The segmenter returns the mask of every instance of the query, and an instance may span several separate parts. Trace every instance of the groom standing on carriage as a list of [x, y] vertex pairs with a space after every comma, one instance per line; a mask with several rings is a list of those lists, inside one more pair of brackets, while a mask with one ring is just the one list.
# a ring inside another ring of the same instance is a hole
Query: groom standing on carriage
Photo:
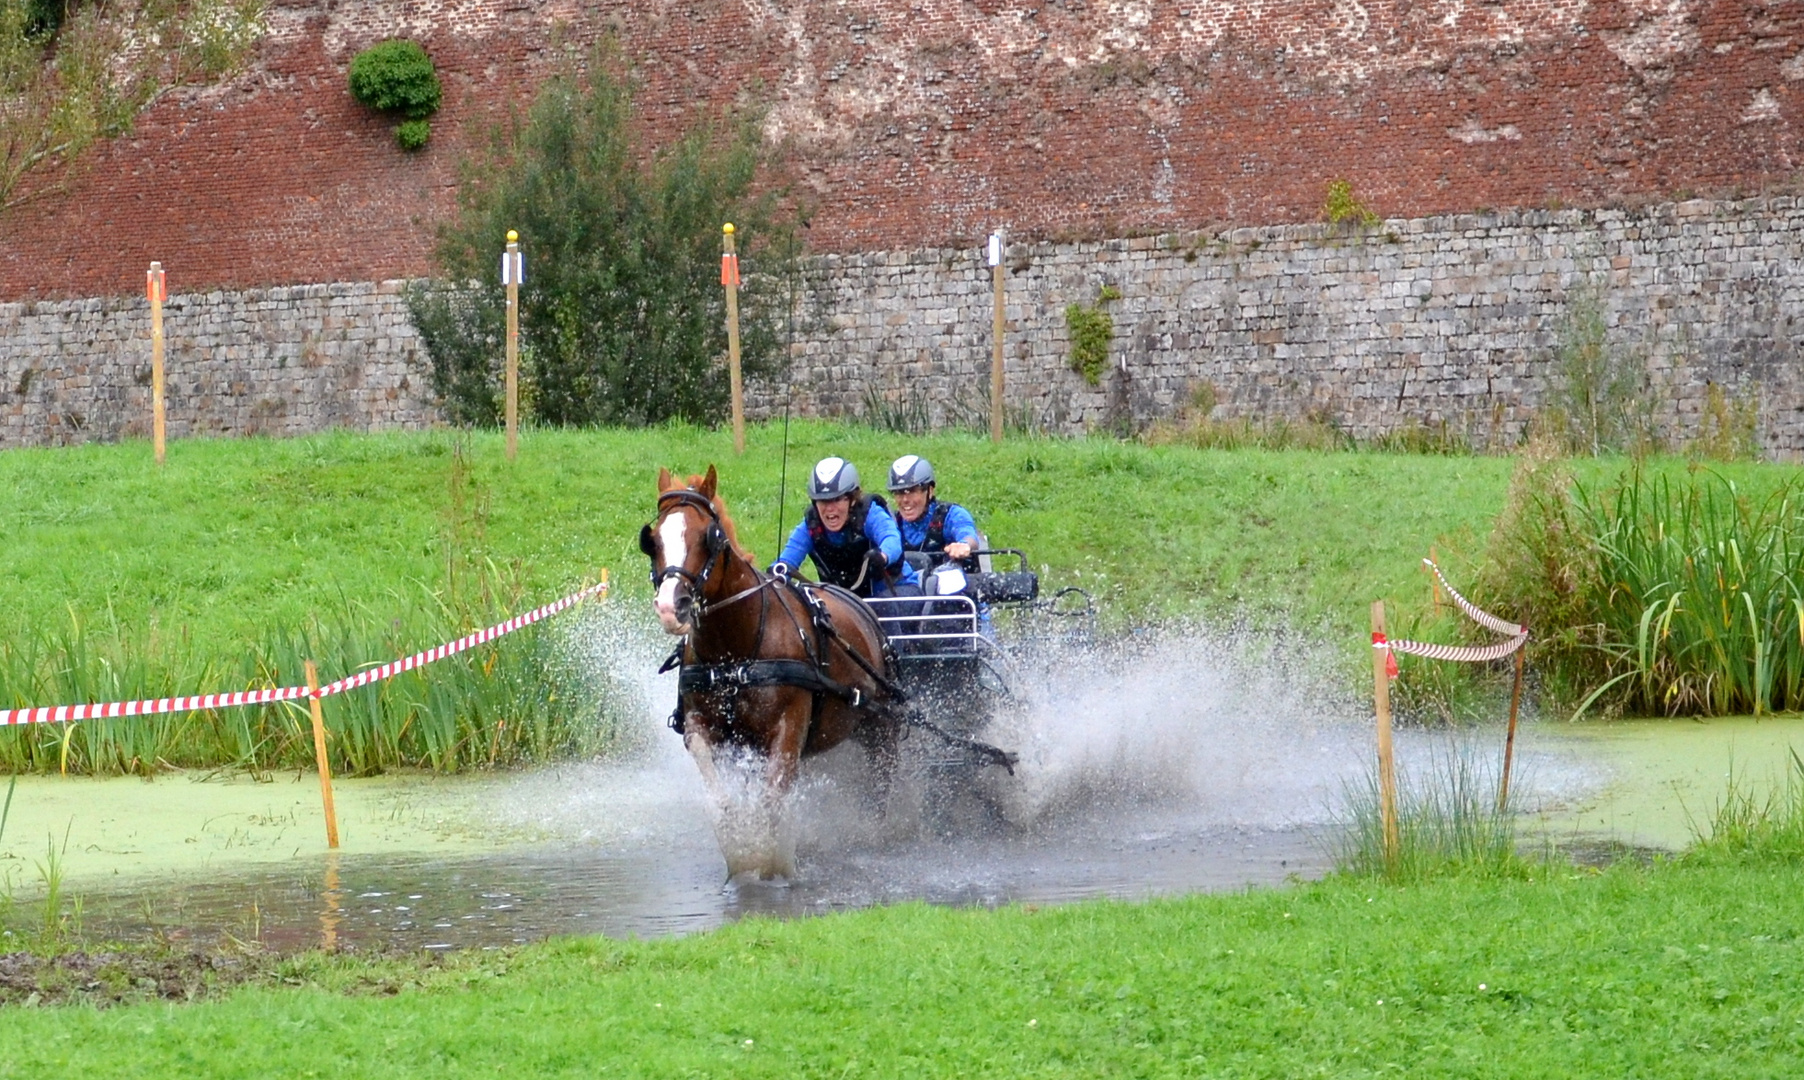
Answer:
[[820, 580], [846, 589], [861, 597], [917, 597], [923, 595], [918, 572], [904, 560], [901, 533], [886, 503], [879, 497], [862, 492], [857, 467], [839, 457], [828, 457], [816, 464], [808, 483], [811, 505], [802, 522], [797, 525], [770, 572], [786, 578], [806, 557], [813, 562]]

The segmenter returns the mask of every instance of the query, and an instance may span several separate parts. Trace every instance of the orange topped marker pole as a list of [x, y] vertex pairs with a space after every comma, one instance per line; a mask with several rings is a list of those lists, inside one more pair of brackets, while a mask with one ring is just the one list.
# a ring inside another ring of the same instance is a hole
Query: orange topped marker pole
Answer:
[[152, 261], [147, 272], [147, 295], [151, 312], [153, 422], [153, 441], [155, 462], [159, 466], [164, 465], [166, 446], [165, 375], [165, 343], [163, 323], [163, 304], [166, 299], [166, 280], [160, 261]]
[[517, 450], [518, 414], [518, 292], [523, 280], [523, 257], [519, 250], [517, 232], [511, 229], [507, 234], [506, 249], [502, 259], [502, 281], [506, 289], [505, 379], [506, 457], [511, 461], [515, 459]]
[[721, 279], [725, 294], [734, 453], [743, 455], [745, 448], [743, 397], [738, 309], [737, 296], [740, 280], [735, 241], [735, 228], [730, 222], [723, 225], [723, 246]]

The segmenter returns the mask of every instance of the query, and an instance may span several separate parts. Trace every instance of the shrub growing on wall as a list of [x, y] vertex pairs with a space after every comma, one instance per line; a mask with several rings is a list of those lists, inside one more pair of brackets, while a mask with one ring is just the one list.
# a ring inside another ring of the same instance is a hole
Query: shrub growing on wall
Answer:
[[1082, 375], [1088, 384], [1094, 386], [1099, 384], [1102, 373], [1108, 369], [1109, 349], [1113, 335], [1113, 320], [1104, 307], [1110, 301], [1120, 298], [1120, 292], [1112, 286], [1103, 286], [1096, 305], [1090, 308], [1076, 303], [1068, 306], [1065, 313], [1071, 346], [1070, 368]]
[[672, 144], [652, 152], [635, 138], [631, 92], [611, 52], [604, 48], [585, 66], [569, 65], [545, 84], [522, 124], [496, 132], [490, 148], [465, 162], [458, 217], [440, 234], [437, 277], [409, 292], [410, 310], [432, 364], [434, 385], [454, 422], [496, 424], [501, 412], [505, 301], [497, 266], [508, 229], [517, 229], [527, 269], [520, 297], [521, 380], [535, 389], [535, 419], [555, 425], [648, 424], [675, 418], [708, 423], [722, 416], [728, 403], [724, 298], [719, 278], [722, 223], [735, 222], [745, 276], [740, 292], [742, 363], [748, 379], [776, 370], [797, 259], [796, 231], [772, 195], [753, 192], [765, 156], [757, 116], [742, 116], [695, 127]]
[[399, 117], [401, 121], [396, 132], [398, 142], [403, 149], [412, 150], [424, 145], [431, 134], [428, 119], [441, 106], [442, 90], [430, 57], [418, 43], [403, 39], [391, 39], [372, 46], [356, 55], [348, 67], [349, 90], [354, 99], [370, 108]]

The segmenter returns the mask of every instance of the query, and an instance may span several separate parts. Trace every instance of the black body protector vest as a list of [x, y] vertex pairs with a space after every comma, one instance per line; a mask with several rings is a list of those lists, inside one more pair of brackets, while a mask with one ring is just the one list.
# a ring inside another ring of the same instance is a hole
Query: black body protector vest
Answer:
[[[928, 508], [925, 535], [919, 550], [938, 556], [933, 560], [936, 566], [945, 561], [954, 561], [967, 573], [979, 572], [978, 558], [973, 554], [961, 560], [947, 560], [942, 554], [948, 541], [945, 530], [949, 511], [955, 504], [943, 503], [936, 500]], [[906, 536], [903, 543], [907, 549]]]
[[870, 505], [874, 502], [888, 510], [888, 503], [880, 496], [865, 492], [852, 505], [838, 545], [828, 541], [829, 533], [812, 502], [806, 512], [805, 519], [811, 541], [810, 559], [814, 564], [821, 581], [851, 590], [857, 582], [856, 594], [863, 598], [871, 595], [874, 575], [866, 574], [863, 582], [858, 582], [861, 569], [872, 544], [864, 528]]

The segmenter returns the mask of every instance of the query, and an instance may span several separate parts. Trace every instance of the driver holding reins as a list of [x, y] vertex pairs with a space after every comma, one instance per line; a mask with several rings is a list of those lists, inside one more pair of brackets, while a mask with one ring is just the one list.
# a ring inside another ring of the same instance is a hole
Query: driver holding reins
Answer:
[[924, 551], [933, 557], [936, 566], [944, 559], [955, 560], [966, 572], [975, 572], [980, 568], [973, 552], [981, 546], [980, 536], [971, 513], [959, 504], [939, 502], [935, 496], [936, 486], [934, 469], [925, 458], [911, 454], [896, 459], [889, 471], [888, 488], [895, 500], [904, 551]]
[[807, 484], [812, 505], [790, 536], [779, 559], [771, 565], [772, 573], [786, 578], [806, 557], [812, 560], [821, 581], [847, 588], [862, 597], [883, 596], [914, 597], [922, 595], [918, 572], [904, 561], [902, 537], [884, 499], [862, 492], [858, 473], [854, 465], [838, 457], [827, 457], [816, 465]]

